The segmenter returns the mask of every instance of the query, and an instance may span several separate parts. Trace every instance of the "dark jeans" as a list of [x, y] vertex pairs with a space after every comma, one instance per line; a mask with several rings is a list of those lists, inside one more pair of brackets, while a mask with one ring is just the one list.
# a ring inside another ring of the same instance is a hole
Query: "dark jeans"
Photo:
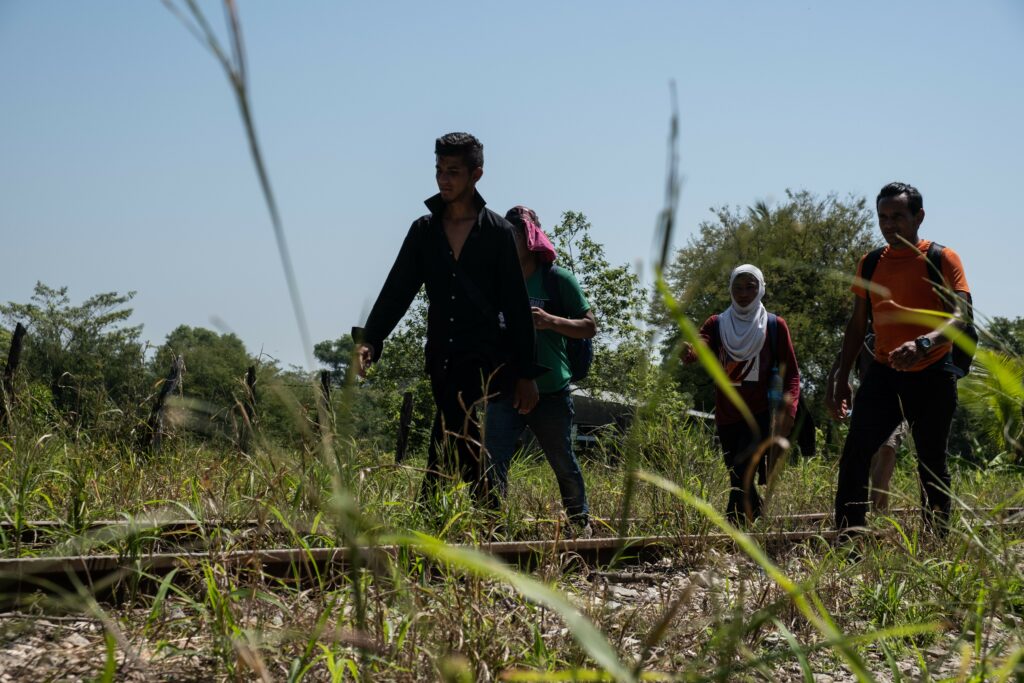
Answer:
[[957, 404], [956, 379], [942, 362], [918, 372], [897, 371], [876, 362], [869, 367], [858, 390], [849, 431], [840, 460], [836, 498], [835, 525], [840, 530], [864, 524], [869, 498], [868, 484], [871, 458], [905, 417], [908, 423], [916, 446], [923, 506], [927, 520], [943, 527], [950, 511], [950, 477], [946, 462], [946, 448], [953, 414]]
[[510, 396], [488, 403], [485, 421], [486, 446], [490, 457], [490, 478], [499, 493], [504, 496], [507, 491], [509, 465], [516, 449], [516, 442], [527, 426], [531, 429], [556, 476], [564, 507], [570, 519], [578, 523], [586, 523], [589, 512], [582, 473], [573, 451], [571, 430], [574, 407], [569, 391], [542, 395], [536, 407], [527, 415], [520, 415], [513, 406]]
[[457, 467], [461, 480], [471, 485], [471, 490], [477, 501], [491, 508], [497, 507], [497, 499], [493, 494], [487, 478], [480, 446], [481, 438], [479, 409], [483, 406], [477, 403], [484, 395], [484, 389], [489, 387], [490, 371], [487, 363], [477, 357], [440, 360], [431, 372], [431, 386], [436, 408], [428, 454], [427, 469], [420, 492], [421, 502], [430, 500], [443, 475], [451, 475]]
[[[761, 516], [762, 502], [752, 475], [749, 489], [744, 486], [744, 480], [751, 465], [752, 459], [762, 441], [770, 435], [770, 413], [766, 411], [754, 416], [758, 428], [757, 432], [752, 431], [746, 422], [742, 422], [717, 426], [717, 433], [723, 453], [724, 462], [729, 476], [730, 491], [726, 510], [729, 521], [734, 524], [742, 524], [747, 518], [747, 504], [753, 520]], [[757, 481], [763, 485], [767, 482], [767, 476], [770, 466], [769, 452], [762, 453], [756, 467]]]

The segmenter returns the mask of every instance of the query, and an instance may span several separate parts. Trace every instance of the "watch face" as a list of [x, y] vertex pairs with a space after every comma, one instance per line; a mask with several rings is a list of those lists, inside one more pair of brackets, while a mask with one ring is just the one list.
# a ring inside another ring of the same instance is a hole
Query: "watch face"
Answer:
[[932, 344], [932, 340], [926, 337], [920, 337], [914, 341], [920, 350], [927, 351], [931, 348]]

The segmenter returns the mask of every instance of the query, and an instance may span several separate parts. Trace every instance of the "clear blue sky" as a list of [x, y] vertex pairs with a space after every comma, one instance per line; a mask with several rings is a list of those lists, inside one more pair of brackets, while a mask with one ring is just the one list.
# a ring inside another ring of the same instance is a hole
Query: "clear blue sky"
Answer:
[[[364, 319], [411, 221], [425, 211], [421, 201], [433, 193], [433, 138], [452, 129], [474, 132], [485, 142], [485, 175], [478, 188], [496, 211], [528, 203], [550, 227], [564, 210], [584, 211], [613, 262], [642, 263], [647, 278], [653, 229], [662, 201], [671, 78], [677, 82], [681, 119], [681, 168], [685, 178], [676, 242], [680, 247], [712, 207], [778, 200], [787, 188], [873, 197], [880, 186], [894, 178], [914, 183], [923, 191], [927, 216], [922, 233], [958, 250], [980, 310], [989, 315], [1022, 316], [1024, 307], [1008, 285], [1019, 279], [1024, 243], [1018, 200], [1024, 180], [1024, 1], [979, 2], [575, 2], [460, 3], [243, 2], [241, 7], [258, 128], [282, 212], [314, 341], [336, 337]], [[74, 302], [101, 291], [137, 291], [134, 319], [154, 344], [180, 324], [233, 330], [254, 354], [262, 350], [290, 364], [304, 360], [270, 226], [231, 91], [217, 63], [157, 0], [0, 1], [0, 244], [0, 301], [27, 301], [37, 280], [69, 288]], [[204, 2], [212, 23], [224, 27], [219, 3]]]

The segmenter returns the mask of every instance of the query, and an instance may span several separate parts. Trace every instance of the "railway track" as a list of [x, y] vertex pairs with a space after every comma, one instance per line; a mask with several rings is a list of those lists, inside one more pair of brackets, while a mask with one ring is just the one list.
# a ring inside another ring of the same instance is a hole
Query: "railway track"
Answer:
[[[0, 606], [15, 606], [36, 592], [58, 594], [86, 591], [92, 595], [115, 600], [133, 595], [173, 574], [180, 583], [195, 579], [197, 568], [212, 565], [225, 572], [249, 573], [261, 579], [271, 577], [296, 585], [322, 586], [331, 584], [354, 566], [373, 567], [415, 550], [395, 545], [379, 545], [354, 548], [284, 548], [189, 552], [140, 553], [136, 555], [110, 554], [28, 557], [0, 559]], [[468, 546], [527, 570], [549, 561], [568, 562], [576, 561], [587, 566], [605, 566], [614, 561], [624, 565], [657, 559], [667, 554], [733, 544], [732, 538], [719, 533], [575, 539], [558, 539], [484, 543]], [[747, 534], [765, 547], [775, 549], [810, 540], [833, 541], [837, 533], [819, 526], [829, 518], [824, 514], [793, 515], [780, 521], [793, 525], [820, 525], [816, 528], [774, 530]], [[1005, 508], [984, 524], [993, 526], [1024, 525], [1024, 508]], [[994, 511], [978, 509], [974, 513]]]
[[[0, 605], [10, 605], [24, 595], [35, 592], [57, 593], [74, 592], [81, 587], [94, 595], [107, 596], [137, 589], [140, 583], [157, 583], [172, 572], [185, 574], [206, 564], [214, 564], [225, 571], [251, 572], [297, 584], [322, 585], [331, 583], [357, 562], [362, 566], [378, 566], [410, 549], [395, 544], [354, 548], [289, 548], [202, 552], [156, 553], [130, 557], [115, 555], [93, 555], [0, 559]], [[731, 539], [725, 534], [620, 537], [483, 543], [455, 547], [475, 549], [522, 568], [530, 569], [547, 559], [575, 559], [589, 566], [606, 565], [617, 558], [624, 564], [652, 560], [687, 547], [698, 548], [731, 543]], [[807, 530], [750, 534], [764, 545], [786, 545], [815, 538], [832, 539], [835, 532]]]
[[[66, 522], [54, 520], [26, 520], [18, 523], [7, 520], [0, 521], [0, 537], [8, 546], [19, 543], [25, 546], [42, 547], [77, 536], [86, 537], [95, 541], [114, 540], [143, 535], [151, 539], [189, 539], [210, 537], [219, 532], [241, 533], [260, 531], [272, 533], [307, 535], [320, 534], [324, 526], [303, 522], [284, 524], [277, 520], [237, 519], [218, 520], [172, 519], [140, 516], [132, 518], [104, 520], [94, 520], [76, 527]], [[805, 526], [829, 521], [832, 513], [806, 513], [777, 516], [770, 519], [773, 527], [783, 530], [796, 530]], [[647, 524], [651, 521], [643, 518], [628, 518], [624, 519], [592, 517], [595, 524], [607, 529], [618, 529], [624, 521], [628, 527]], [[1007, 516], [1024, 514], [1024, 507], [986, 508], [965, 511], [976, 515], [998, 513]], [[529, 518], [522, 521], [525, 526], [553, 526], [562, 523], [558, 520]], [[902, 517], [919, 514], [919, 508], [897, 508], [888, 513], [893, 516]]]
[[[21, 522], [0, 520], [0, 540], [6, 540], [8, 545], [16, 542], [31, 546], [38, 546], [79, 535], [101, 540], [105, 538], [117, 539], [133, 535], [144, 535], [151, 538], [208, 537], [217, 531], [242, 532], [258, 529], [273, 532], [297, 533], [301, 535], [314, 535], [322, 525], [315, 525], [309, 522], [291, 522], [287, 525], [277, 520], [241, 519], [166, 519], [141, 515], [122, 519], [96, 519], [77, 526], [66, 522], [49, 519], [25, 520]], [[784, 530], [791, 530], [816, 522], [827, 522], [831, 517], [831, 513], [816, 512], [800, 514], [775, 516], [771, 519], [772, 525]], [[608, 528], [619, 528], [624, 522], [628, 525], [659, 523], [674, 517], [670, 512], [660, 516], [619, 518], [593, 517], [594, 522]], [[977, 514], [998, 512], [1007, 516], [1024, 514], [1024, 507], [1008, 508], [975, 508], [970, 512]], [[560, 521], [553, 519], [528, 518], [523, 520], [523, 524], [529, 526], [557, 525]], [[888, 513], [896, 517], [920, 514], [919, 508], [897, 508]]]

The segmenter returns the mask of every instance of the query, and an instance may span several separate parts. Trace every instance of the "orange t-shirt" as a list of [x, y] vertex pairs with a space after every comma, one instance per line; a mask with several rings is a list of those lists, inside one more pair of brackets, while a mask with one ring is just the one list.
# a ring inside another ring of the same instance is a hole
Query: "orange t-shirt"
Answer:
[[[893, 249], [889, 245], [884, 249], [871, 278], [872, 289], [869, 301], [875, 335], [875, 360], [887, 366], [889, 353], [908, 341], [912, 341], [934, 329], [928, 325], [904, 319], [910, 308], [934, 311], [947, 311], [943, 301], [935, 290], [928, 273], [927, 251], [931, 242], [927, 240], [920, 240], [916, 249], [909, 248]], [[970, 293], [960, 258], [952, 249], [947, 247], [942, 250], [941, 268], [946, 287], [956, 292]], [[909, 370], [918, 371], [939, 361], [951, 350], [951, 341], [940, 338], [922, 360]], [[866, 298], [868, 293], [859, 281], [866, 256], [860, 260], [857, 270], [858, 279], [850, 289], [857, 297]]]

